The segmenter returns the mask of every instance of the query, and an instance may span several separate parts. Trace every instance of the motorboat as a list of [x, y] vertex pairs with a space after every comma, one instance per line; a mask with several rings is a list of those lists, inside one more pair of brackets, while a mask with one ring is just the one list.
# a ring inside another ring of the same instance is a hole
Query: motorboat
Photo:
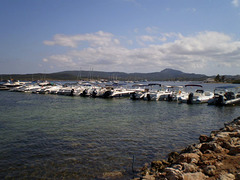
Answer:
[[161, 84], [155, 83], [150, 83], [150, 85], [149, 83], [145, 89], [145, 91], [141, 97], [144, 100], [151, 101], [155, 101], [159, 99], [159, 88], [161, 88]]
[[148, 92], [148, 88], [145, 88], [149, 85], [141, 84], [134, 84], [133, 83], [132, 88], [131, 90], [135, 92], [131, 93], [130, 94], [130, 99], [135, 100], [139, 100], [143, 99], [144, 93]]
[[135, 91], [131, 89], [119, 88], [118, 89], [114, 89], [112, 95], [111, 93], [111, 97], [130, 97], [131, 94], [135, 92]]
[[178, 99], [179, 102], [181, 103], [194, 104], [207, 103], [209, 100], [210, 99], [214, 97], [214, 93], [209, 91], [204, 91], [202, 86], [200, 85], [190, 84], [192, 85], [185, 85], [185, 88], [189, 87], [194, 88], [197, 90], [186, 93], [182, 94]]
[[111, 97], [112, 93], [113, 93], [113, 89], [109, 87], [93, 87], [90, 91], [90, 96], [93, 97], [97, 97], [106, 98]]
[[232, 86], [224, 86], [220, 87], [216, 87], [214, 90], [214, 97], [208, 101], [208, 104], [211, 105], [216, 105], [220, 106], [227, 105], [233, 105], [240, 104], [240, 87]]
[[9, 88], [12, 88], [21, 86], [25, 84], [25, 82], [16, 81], [12, 82], [13, 81], [9, 80], [7, 82], [2, 85], [5, 86]]
[[0, 85], [0, 90], [9, 90], [10, 88], [6, 86], [2, 85]]
[[52, 84], [48, 81], [46, 79], [45, 81], [41, 81], [41, 83], [39, 80], [38, 85], [41, 86], [47, 86]]
[[72, 87], [67, 87], [69, 86], [60, 88], [59, 89], [57, 93], [59, 95], [73, 96], [74, 94], [74, 88]]

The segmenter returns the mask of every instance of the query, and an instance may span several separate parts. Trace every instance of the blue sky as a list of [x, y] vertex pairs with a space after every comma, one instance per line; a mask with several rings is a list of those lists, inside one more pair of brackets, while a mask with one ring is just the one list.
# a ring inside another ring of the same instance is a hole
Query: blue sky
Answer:
[[240, 5], [238, 0], [125, 0], [0, 0], [0, 74], [15, 73], [19, 74], [34, 73], [48, 73], [69, 70], [87, 70], [131, 72], [158, 72], [166, 68], [171, 68], [190, 73], [199, 73], [208, 75], [225, 74], [233, 75], [240, 74]]

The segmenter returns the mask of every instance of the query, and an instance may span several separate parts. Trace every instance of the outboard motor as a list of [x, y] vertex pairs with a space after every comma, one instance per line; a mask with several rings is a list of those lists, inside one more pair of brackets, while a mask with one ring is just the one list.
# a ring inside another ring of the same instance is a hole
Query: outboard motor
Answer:
[[104, 93], [102, 96], [104, 98], [110, 97], [109, 96], [113, 93], [109, 90], [105, 92]]
[[92, 91], [91, 96], [95, 98], [97, 94], [96, 88], [94, 91], [93, 89], [93, 93]]
[[217, 97], [216, 105], [222, 106], [223, 105], [224, 97], [225, 96], [219, 95], [218, 99]]
[[149, 102], [151, 99], [150, 93], [149, 95], [148, 93], [146, 97]]
[[134, 92], [133, 94], [132, 92], [130, 96], [132, 100], [136, 100], [136, 93]]
[[187, 104], [193, 104], [193, 93], [190, 93], [188, 97]]
[[173, 101], [173, 99], [172, 95], [168, 94], [167, 100], [169, 101]]
[[74, 90], [73, 88], [70, 93], [70, 96], [73, 96]]
[[87, 89], [83, 90], [83, 92], [79, 95], [85, 97], [87, 94]]
[[234, 99], [234, 93], [232, 92], [226, 92], [225, 95], [226, 99], [229, 100]]

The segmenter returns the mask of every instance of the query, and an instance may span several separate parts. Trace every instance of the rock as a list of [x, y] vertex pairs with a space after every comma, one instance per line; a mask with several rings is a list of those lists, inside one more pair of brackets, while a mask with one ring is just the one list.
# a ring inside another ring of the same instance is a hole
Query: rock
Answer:
[[240, 145], [236, 146], [232, 146], [229, 151], [230, 156], [231, 155], [235, 155], [240, 153]]
[[118, 178], [122, 176], [123, 176], [122, 172], [116, 171], [112, 172], [107, 172], [103, 173], [103, 178], [108, 179], [115, 178], [119, 177]]
[[240, 172], [236, 174], [235, 177], [236, 179], [240, 179]]
[[240, 133], [238, 132], [233, 132], [229, 133], [229, 135], [231, 138], [234, 137], [238, 137], [239, 138], [240, 137]]
[[219, 138], [229, 138], [229, 132], [218, 132], [220, 133], [216, 134], [216, 137]]
[[171, 168], [167, 168], [165, 169], [166, 173], [166, 178], [169, 180], [183, 180], [183, 174], [177, 169]]
[[200, 143], [209, 142], [213, 139], [211, 138], [206, 135], [200, 135], [199, 139], [200, 141]]
[[218, 130], [214, 130], [216, 131], [212, 131], [210, 135], [211, 138], [215, 137], [220, 131]]
[[155, 161], [151, 162], [151, 169], [155, 171], [162, 171], [166, 166], [167, 165], [163, 165], [165, 164], [161, 161]]
[[211, 143], [203, 143], [200, 149], [202, 153], [204, 153], [209, 150], [219, 153], [223, 152], [224, 151], [222, 147], [218, 144], [214, 142], [209, 142]]
[[155, 177], [152, 175], [147, 174], [141, 178], [143, 179], [141, 180], [155, 180]]
[[146, 164], [140, 169], [142, 170], [140, 170], [142, 175], [146, 175], [149, 171], [148, 167], [148, 163], [144, 163]]
[[198, 167], [194, 164], [183, 163], [183, 172], [186, 173], [190, 173], [197, 172], [198, 171]]
[[182, 165], [178, 164], [176, 164], [172, 166], [174, 169], [177, 169], [181, 171], [183, 169]]
[[214, 176], [216, 172], [216, 166], [212, 165], [210, 165], [208, 166], [203, 169], [205, 174], [209, 175], [210, 176]]
[[225, 131], [232, 132], [237, 128], [235, 128], [232, 126], [225, 126]]
[[168, 156], [168, 162], [172, 163], [176, 162], [179, 156], [179, 153], [177, 152], [171, 152]]
[[183, 174], [183, 176], [184, 180], [204, 180], [208, 178], [208, 176], [207, 176], [201, 172], [198, 172], [194, 173], [187, 173]]
[[199, 159], [200, 158], [198, 154], [194, 153], [184, 153], [180, 155], [178, 161], [179, 162], [194, 163], [198, 163]]
[[229, 173], [228, 174], [224, 174], [220, 175], [221, 176], [217, 179], [220, 180], [234, 180], [235, 178], [235, 176], [233, 174]]

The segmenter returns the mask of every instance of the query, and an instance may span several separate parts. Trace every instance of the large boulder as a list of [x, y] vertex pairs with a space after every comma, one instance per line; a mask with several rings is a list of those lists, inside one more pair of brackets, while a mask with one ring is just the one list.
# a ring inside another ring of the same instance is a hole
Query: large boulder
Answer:
[[166, 174], [166, 178], [169, 180], [183, 180], [183, 175], [180, 170], [172, 168], [166, 168], [165, 170]]
[[178, 160], [179, 164], [180, 162], [184, 163], [182, 162], [191, 163], [196, 163], [194, 164], [198, 163], [198, 162], [200, 158], [200, 156], [198, 154], [194, 153], [184, 153], [180, 155]]
[[199, 167], [195, 165], [197, 164], [191, 164], [193, 163], [187, 164], [189, 163], [184, 163], [182, 164], [183, 168], [183, 172], [186, 173], [190, 173], [197, 172], [199, 168], [197, 168]]
[[240, 145], [236, 146], [232, 146], [229, 151], [230, 156], [231, 155], [235, 155], [240, 153]]
[[208, 165], [210, 166], [207, 166], [203, 169], [205, 174], [206, 174], [210, 176], [214, 176], [216, 173], [216, 166], [212, 165]]
[[234, 175], [230, 173], [228, 173], [220, 175], [220, 178], [219, 176], [218, 180], [235, 180], [235, 176]]
[[184, 180], [204, 180], [208, 178], [208, 176], [207, 176], [201, 172], [198, 172], [194, 173], [187, 173], [183, 174], [183, 176]]
[[224, 150], [220, 145], [215, 142], [212, 142], [208, 143], [203, 143], [200, 149], [202, 153], [206, 153], [206, 151], [210, 151], [208, 150], [213, 151], [217, 153], [220, 153], [224, 151]]
[[209, 142], [213, 139], [212, 138], [207, 136], [208, 135], [200, 135], [199, 139], [200, 143]]

